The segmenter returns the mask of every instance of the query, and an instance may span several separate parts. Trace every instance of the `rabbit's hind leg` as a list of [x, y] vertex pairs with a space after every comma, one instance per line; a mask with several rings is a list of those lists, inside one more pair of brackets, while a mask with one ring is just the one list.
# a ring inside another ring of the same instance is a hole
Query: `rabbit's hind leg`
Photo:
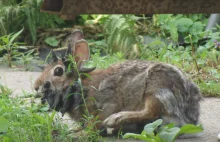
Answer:
[[116, 128], [125, 123], [139, 123], [148, 122], [148, 120], [150, 120], [160, 118], [161, 114], [161, 104], [159, 100], [152, 95], [145, 97], [145, 105], [143, 110], [137, 111], [122, 111], [111, 115], [103, 121], [102, 125], [108, 128]]

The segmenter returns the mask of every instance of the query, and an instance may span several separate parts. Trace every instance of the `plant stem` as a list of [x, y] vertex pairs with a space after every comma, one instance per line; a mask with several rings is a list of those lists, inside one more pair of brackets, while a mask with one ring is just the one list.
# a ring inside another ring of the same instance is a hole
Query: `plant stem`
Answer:
[[192, 41], [191, 35], [189, 35], [191, 46], [192, 50], [192, 54], [193, 60], [195, 64], [198, 74], [199, 74], [199, 66], [198, 66], [195, 54], [195, 50], [194, 45]]
[[12, 67], [11, 58], [11, 54], [10, 50], [7, 50], [8, 54], [7, 56], [8, 58], [8, 63], [9, 67]]
[[88, 109], [88, 107], [87, 107], [84, 95], [83, 88], [82, 83], [81, 85], [80, 72], [79, 71], [76, 63], [72, 56], [69, 57], [71, 61], [74, 66], [76, 72], [79, 80], [80, 80], [80, 86], [81, 94], [83, 101], [86, 112], [86, 115], [89, 116], [90, 115]]

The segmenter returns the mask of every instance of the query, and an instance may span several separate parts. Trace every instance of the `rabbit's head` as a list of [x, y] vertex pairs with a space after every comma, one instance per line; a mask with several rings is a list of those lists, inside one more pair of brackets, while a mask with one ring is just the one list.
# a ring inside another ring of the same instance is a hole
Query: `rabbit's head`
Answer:
[[[60, 90], [68, 86], [74, 81], [78, 78], [78, 74], [82, 72], [87, 73], [92, 71], [96, 68], [84, 68], [83, 65], [84, 62], [89, 59], [90, 52], [89, 50], [88, 43], [83, 39], [83, 35], [81, 31], [77, 31], [72, 34], [72, 36], [69, 40], [67, 51], [65, 57], [61, 58], [62, 59], [58, 58], [54, 51], [51, 50], [52, 60], [52, 61], [49, 65], [45, 66], [42, 73], [39, 78], [35, 81], [34, 88], [36, 90], [42, 91], [42, 86], [46, 85], [44, 84], [49, 84], [50, 90], [54, 91], [56, 90]], [[69, 60], [71, 59], [71, 56], [73, 60]]]

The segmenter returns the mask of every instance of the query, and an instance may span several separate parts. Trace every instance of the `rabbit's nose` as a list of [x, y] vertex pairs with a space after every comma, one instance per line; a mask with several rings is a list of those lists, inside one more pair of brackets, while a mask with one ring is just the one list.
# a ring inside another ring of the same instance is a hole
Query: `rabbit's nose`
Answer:
[[50, 82], [48, 81], [46, 81], [43, 86], [45, 88], [50, 88]]

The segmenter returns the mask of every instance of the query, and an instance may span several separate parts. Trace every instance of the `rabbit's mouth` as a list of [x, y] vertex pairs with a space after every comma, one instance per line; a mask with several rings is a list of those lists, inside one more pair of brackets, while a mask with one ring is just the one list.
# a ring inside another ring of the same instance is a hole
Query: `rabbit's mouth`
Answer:
[[51, 108], [57, 110], [55, 111], [60, 111], [60, 109], [61, 109], [63, 105], [62, 96], [62, 90], [55, 90], [55, 91], [51, 89], [51, 83], [48, 81], [46, 81], [43, 85], [41, 89], [41, 97], [42, 95], [41, 101], [43, 105], [46, 101], [47, 101], [50, 107]]
[[63, 87], [63, 88], [59, 90], [55, 90], [51, 89], [52, 82], [46, 81], [42, 86], [41, 90], [42, 96], [41, 100], [42, 102], [43, 103], [48, 102], [49, 105], [51, 109], [55, 109], [55, 110], [60, 112], [64, 115], [65, 113], [70, 111], [72, 107], [76, 108], [80, 105], [82, 104], [81, 91], [79, 84], [77, 82], [69, 86]]

